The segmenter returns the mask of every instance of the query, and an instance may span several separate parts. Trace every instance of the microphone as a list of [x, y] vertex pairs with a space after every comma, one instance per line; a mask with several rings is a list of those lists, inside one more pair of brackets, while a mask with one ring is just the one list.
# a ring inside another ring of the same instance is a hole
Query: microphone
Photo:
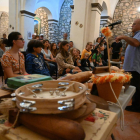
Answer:
[[123, 22], [120, 20], [116, 22], [109, 25], [107, 26], [113, 26], [119, 24], [121, 24]]

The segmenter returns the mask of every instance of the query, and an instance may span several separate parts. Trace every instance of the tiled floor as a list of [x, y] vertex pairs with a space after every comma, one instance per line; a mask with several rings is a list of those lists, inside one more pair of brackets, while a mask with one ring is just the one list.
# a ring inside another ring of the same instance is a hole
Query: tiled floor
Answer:
[[[120, 121], [118, 120], [116, 128], [113, 130], [113, 134], [114, 134], [116, 140], [140, 140], [140, 113], [136, 113], [132, 112], [124, 111], [125, 117], [125, 124], [124, 131], [121, 131], [120, 125]], [[0, 78], [0, 87], [2, 83], [1, 77]], [[107, 139], [110, 140], [111, 140], [111, 138]], [[131, 104], [130, 102], [129, 104]]]
[[[124, 131], [121, 131], [120, 124], [120, 123], [119, 119], [116, 127], [113, 131], [113, 133], [115, 137], [116, 140], [140, 140], [140, 113], [136, 113], [132, 112], [124, 111], [125, 117], [125, 124]], [[108, 139], [111, 140], [111, 138]]]

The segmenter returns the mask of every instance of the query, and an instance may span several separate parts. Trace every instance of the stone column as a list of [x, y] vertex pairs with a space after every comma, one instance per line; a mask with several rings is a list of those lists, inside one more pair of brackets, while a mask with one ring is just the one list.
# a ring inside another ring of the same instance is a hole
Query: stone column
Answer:
[[49, 19], [48, 22], [48, 40], [52, 43], [57, 43], [58, 41], [58, 20], [53, 19]]
[[99, 37], [100, 23], [101, 11], [102, 13], [103, 9], [102, 6], [98, 3], [91, 3], [91, 8], [92, 6], [91, 11], [91, 16], [89, 20], [90, 21], [89, 40], [90, 41], [94, 43], [97, 37]]
[[20, 11], [21, 15], [21, 22], [20, 31], [25, 41], [24, 50], [28, 49], [27, 48], [27, 45], [30, 40], [32, 39], [32, 35], [34, 32], [34, 17], [36, 14], [30, 12], [25, 10], [22, 10]]

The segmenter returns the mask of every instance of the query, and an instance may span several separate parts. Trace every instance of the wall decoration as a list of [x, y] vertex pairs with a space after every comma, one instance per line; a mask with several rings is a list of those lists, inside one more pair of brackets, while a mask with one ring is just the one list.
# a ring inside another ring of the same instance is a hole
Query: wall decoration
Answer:
[[77, 21], [76, 20], [75, 25], [78, 25], [80, 23]]
[[83, 26], [83, 24], [80, 24], [79, 27], [82, 28]]

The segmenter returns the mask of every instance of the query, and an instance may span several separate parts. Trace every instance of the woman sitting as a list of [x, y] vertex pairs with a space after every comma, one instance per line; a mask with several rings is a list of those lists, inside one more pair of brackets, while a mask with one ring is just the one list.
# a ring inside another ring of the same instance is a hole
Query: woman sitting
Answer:
[[5, 52], [2, 57], [1, 62], [4, 72], [4, 75], [5, 79], [12, 77], [17, 77], [15, 76], [23, 75], [27, 74], [25, 70], [24, 59], [24, 55], [20, 52], [20, 48], [21, 50], [24, 46], [24, 42], [25, 44], [23, 37], [22, 39], [22, 35], [18, 32], [13, 32], [9, 34], [8, 39], [8, 45], [12, 47], [11, 48], [10, 50]]
[[71, 48], [70, 51], [70, 53], [72, 57], [74, 64], [74, 66], [76, 66], [80, 67], [81, 65], [80, 61], [81, 63], [80, 56], [79, 57], [78, 52], [76, 48]]
[[44, 56], [44, 60], [47, 61], [48, 64], [50, 68], [50, 72], [52, 73], [50, 73], [52, 76], [57, 69], [57, 66], [55, 62], [55, 60], [52, 54], [51, 53], [50, 49], [48, 48], [50, 48], [50, 44], [48, 40], [43, 40], [43, 49], [40, 51], [42, 52]]
[[31, 40], [28, 44], [27, 48], [29, 53], [26, 56], [26, 71], [30, 74], [41, 74], [45, 75], [50, 76], [50, 73], [44, 60], [43, 55], [41, 52], [41, 50], [43, 46], [43, 44], [38, 40]]
[[80, 67], [75, 67], [73, 62], [72, 57], [69, 53], [68, 51], [69, 49], [69, 43], [67, 41], [63, 41], [62, 43], [61, 41], [60, 49], [60, 53], [58, 53], [57, 57], [56, 55], [56, 60], [58, 67], [58, 71], [59, 75], [63, 75], [67, 73], [75, 73], [80, 72], [82, 71], [78, 68]]
[[52, 55], [54, 59], [55, 60], [57, 53], [58, 55], [57, 45], [54, 43], [52, 43], [50, 47], [50, 50]]

